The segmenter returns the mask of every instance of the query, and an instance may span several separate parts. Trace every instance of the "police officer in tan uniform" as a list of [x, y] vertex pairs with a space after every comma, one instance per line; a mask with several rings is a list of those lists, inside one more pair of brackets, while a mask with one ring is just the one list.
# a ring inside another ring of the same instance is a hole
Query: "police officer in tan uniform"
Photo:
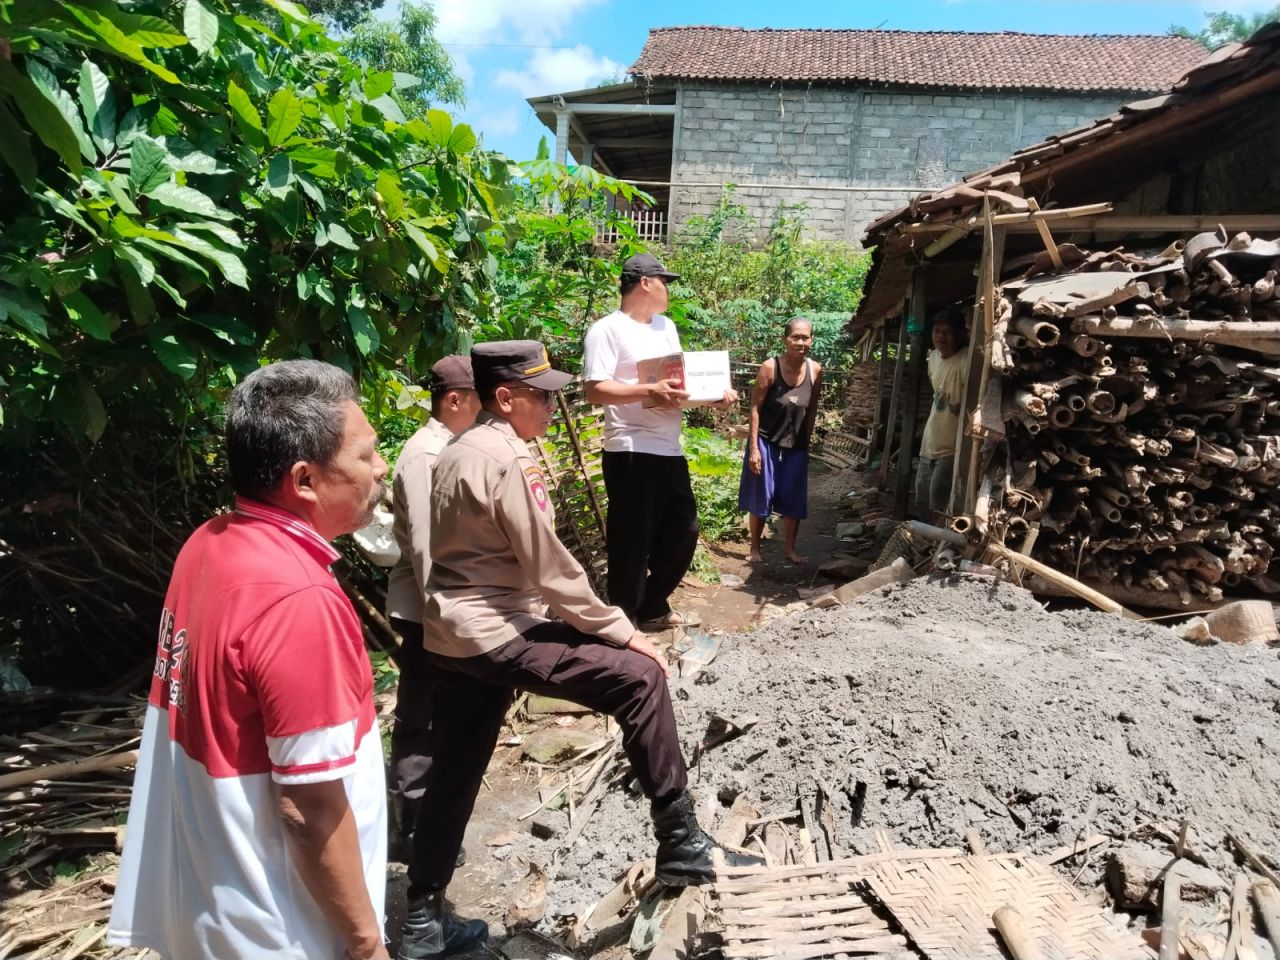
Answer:
[[[516, 689], [567, 699], [615, 717], [622, 730], [624, 747], [641, 788], [650, 799], [657, 839], [656, 878], [671, 887], [705, 883], [714, 878], [711, 854], [714, 844], [699, 828], [688, 793], [663, 656], [620, 609], [604, 604], [591, 589], [584, 570], [557, 537], [546, 481], [525, 442], [546, 433], [558, 391], [573, 378], [550, 367], [544, 346], [534, 340], [476, 344], [470, 358], [483, 409], [476, 421], [444, 450], [434, 468], [430, 518], [431, 567], [423, 637], [431, 664], [440, 676], [433, 722], [434, 753], [417, 822], [431, 832], [417, 837], [410, 866], [409, 914], [398, 956], [404, 960], [447, 955], [469, 950], [488, 936], [484, 921], [457, 919], [445, 909], [445, 893], [480, 784]], [[760, 862], [725, 851], [729, 863]]]

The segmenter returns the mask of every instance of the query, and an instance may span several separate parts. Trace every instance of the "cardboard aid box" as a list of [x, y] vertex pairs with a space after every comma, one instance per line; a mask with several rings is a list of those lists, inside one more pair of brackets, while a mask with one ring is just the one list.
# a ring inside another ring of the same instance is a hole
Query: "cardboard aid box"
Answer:
[[[728, 351], [690, 351], [642, 360], [637, 363], [638, 382], [644, 384], [656, 383], [662, 380], [676, 380], [689, 395], [684, 405], [691, 406], [720, 401], [726, 390], [731, 389], [731, 383]], [[657, 404], [653, 401], [645, 400], [642, 405], [651, 408]]]

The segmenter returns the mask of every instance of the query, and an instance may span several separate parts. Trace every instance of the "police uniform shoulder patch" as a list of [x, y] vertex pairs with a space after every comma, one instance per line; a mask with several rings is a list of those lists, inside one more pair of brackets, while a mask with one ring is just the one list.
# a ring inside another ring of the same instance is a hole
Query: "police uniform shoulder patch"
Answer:
[[535, 464], [524, 467], [524, 473], [531, 493], [535, 502], [541, 511], [546, 512], [548, 505], [548, 496], [544, 477], [540, 469]]

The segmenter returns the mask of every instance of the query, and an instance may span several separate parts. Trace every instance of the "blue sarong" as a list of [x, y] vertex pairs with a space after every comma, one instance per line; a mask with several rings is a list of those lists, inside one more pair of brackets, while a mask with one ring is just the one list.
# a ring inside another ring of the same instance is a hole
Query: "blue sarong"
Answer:
[[739, 490], [739, 508], [765, 519], [772, 513], [800, 521], [807, 517], [807, 451], [803, 449], [787, 449], [775, 446], [762, 435], [758, 440], [762, 464], [760, 475], [753, 473], [745, 456]]

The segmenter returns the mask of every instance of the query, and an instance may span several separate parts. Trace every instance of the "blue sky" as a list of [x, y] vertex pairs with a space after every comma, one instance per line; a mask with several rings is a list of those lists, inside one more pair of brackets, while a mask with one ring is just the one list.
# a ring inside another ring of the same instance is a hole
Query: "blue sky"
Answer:
[[[1028, 32], [1117, 34], [1162, 33], [1173, 23], [1201, 27], [1205, 10], [1228, 9], [1249, 12], [1269, 6], [1274, 0], [1026, 0], [896, 0], [890, 3], [819, 0], [784, 5], [776, 0], [650, 0], [645, 4], [618, 0], [432, 0], [439, 19], [439, 33], [467, 86], [468, 101], [459, 118], [472, 124], [489, 148], [502, 150], [517, 160], [531, 158], [544, 129], [525, 102], [525, 97], [585, 88], [611, 77], [621, 78], [639, 53], [650, 27], [702, 24], [759, 28], [862, 28], [958, 30], [1012, 30]], [[398, 0], [389, 0], [380, 14], [392, 16]]]

